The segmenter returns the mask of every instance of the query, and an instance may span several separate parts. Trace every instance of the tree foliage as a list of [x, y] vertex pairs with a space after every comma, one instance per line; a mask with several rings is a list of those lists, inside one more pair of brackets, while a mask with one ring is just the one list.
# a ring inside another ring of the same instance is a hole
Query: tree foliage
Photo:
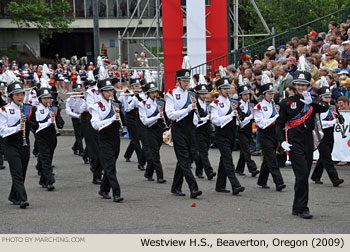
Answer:
[[[283, 32], [329, 14], [350, 5], [350, 0], [267, 0], [255, 0], [255, 2], [270, 29], [274, 26], [276, 34]], [[253, 7], [250, 0], [239, 0], [239, 22], [241, 27], [245, 33], [266, 33], [265, 29]]]
[[69, 26], [74, 20], [74, 18], [68, 15], [71, 11], [70, 5], [67, 0], [10, 0], [8, 4], [8, 9], [11, 20], [21, 28], [28, 28], [33, 26], [38, 28], [42, 39], [47, 37], [51, 37], [53, 32], [57, 32], [61, 33], [69, 31]]

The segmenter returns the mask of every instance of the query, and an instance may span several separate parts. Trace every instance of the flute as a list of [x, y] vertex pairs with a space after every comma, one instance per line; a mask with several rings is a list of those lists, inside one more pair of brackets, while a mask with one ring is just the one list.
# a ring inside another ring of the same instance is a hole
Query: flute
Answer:
[[21, 101], [19, 104], [21, 117], [20, 121], [21, 125], [23, 122], [24, 127], [23, 125], [23, 146], [28, 146], [28, 145], [25, 134], [25, 122], [22, 118], [24, 115], [23, 108], [23, 104]]
[[120, 125], [121, 129], [121, 135], [123, 136], [127, 134], [127, 132], [125, 130], [121, 119], [120, 112], [118, 112], [119, 109], [115, 106], [114, 101], [112, 96], [110, 96], [109, 99], [111, 101], [113, 109], [114, 109], [115, 113], [118, 113], [119, 115], [119, 119], [117, 119]]

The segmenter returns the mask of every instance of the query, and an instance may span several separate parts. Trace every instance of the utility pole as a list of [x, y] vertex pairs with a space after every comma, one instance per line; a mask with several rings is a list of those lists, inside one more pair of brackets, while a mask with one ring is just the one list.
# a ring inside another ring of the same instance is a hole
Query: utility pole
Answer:
[[100, 54], [100, 44], [99, 39], [100, 41], [99, 24], [99, 0], [94, 0], [92, 1], [93, 7], [93, 29], [94, 47], [94, 60], [95, 66], [97, 63], [97, 58]]

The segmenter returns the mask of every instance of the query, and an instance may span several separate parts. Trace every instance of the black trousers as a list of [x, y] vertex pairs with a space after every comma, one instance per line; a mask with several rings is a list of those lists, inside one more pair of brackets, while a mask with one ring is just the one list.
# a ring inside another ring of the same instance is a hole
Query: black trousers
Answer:
[[331, 181], [333, 183], [337, 180], [339, 180], [339, 178], [337, 170], [335, 169], [331, 154], [332, 154], [334, 142], [330, 142], [324, 141], [322, 140], [318, 147], [319, 154], [319, 158], [316, 165], [311, 177], [312, 180], [315, 181], [320, 180], [322, 176], [324, 168], [326, 170]]
[[4, 153], [5, 147], [4, 140], [1, 136], [0, 138], [0, 166], [3, 166], [4, 161], [4, 157], [5, 151]]
[[83, 159], [85, 160], [88, 158], [89, 160], [93, 160], [92, 159], [91, 141], [91, 137], [89, 137], [88, 123], [89, 125], [90, 123], [90, 114], [86, 112], [85, 112], [81, 114], [80, 122], [81, 126], [81, 130], [82, 138], [84, 139], [85, 143], [85, 147]]
[[[173, 179], [172, 187], [171, 188], [171, 192], [175, 193], [177, 192], [181, 192], [182, 188], [183, 180], [184, 176], [191, 192], [198, 190], [198, 186], [195, 178], [191, 170], [190, 150], [191, 146], [191, 134], [194, 127], [190, 119], [185, 118], [179, 122], [173, 124], [172, 129], [172, 135], [174, 148], [177, 161], [176, 167]], [[186, 116], [190, 118], [192, 116]]]
[[98, 133], [92, 126], [90, 120], [87, 125], [87, 134], [85, 137], [88, 147], [88, 151], [91, 158], [91, 164], [92, 162], [94, 168], [93, 171], [93, 179], [101, 179], [102, 175], [102, 169], [100, 161], [99, 154], [98, 137]]
[[195, 136], [198, 152], [198, 164], [196, 167], [195, 175], [202, 175], [204, 169], [205, 173], [207, 176], [213, 173], [213, 169], [209, 160], [208, 155], [209, 148], [210, 144], [211, 131], [211, 127], [210, 122], [207, 123], [195, 129]]
[[274, 134], [268, 133], [260, 129], [258, 135], [261, 148], [264, 157], [263, 162], [261, 166], [260, 173], [258, 179], [257, 184], [261, 186], [266, 185], [270, 172], [274, 182], [277, 186], [284, 184], [284, 183], [279, 167], [276, 155], [276, 150], [278, 145], [276, 137]]
[[104, 174], [100, 188], [101, 191], [108, 193], [112, 187], [113, 196], [121, 196], [120, 187], [116, 174], [116, 162], [118, 158], [120, 150], [120, 146], [119, 129], [116, 125], [119, 123], [115, 122], [113, 124], [99, 132], [98, 137], [98, 146], [100, 150], [99, 153], [101, 165], [103, 170]]
[[196, 133], [196, 128], [193, 128], [192, 132], [191, 133], [191, 142], [190, 151], [190, 155], [191, 165], [194, 162], [196, 166], [196, 171], [198, 166], [199, 168], [199, 152], [197, 144]]
[[235, 174], [235, 168], [232, 156], [232, 149], [235, 138], [236, 126], [233, 120], [223, 128], [216, 127], [215, 133], [216, 143], [219, 149], [220, 153], [220, 159], [218, 171], [218, 176], [216, 182], [216, 189], [226, 189], [226, 183], [227, 177], [230, 182], [232, 189], [234, 189], [241, 186], [241, 185]]
[[162, 145], [163, 141], [163, 131], [161, 127], [157, 123], [151, 127], [147, 127], [146, 130], [147, 134], [146, 134], [149, 147], [149, 151], [151, 155], [151, 157], [148, 163], [146, 168], [145, 175], [148, 177], [152, 177], [154, 172], [155, 171], [156, 171], [157, 179], [162, 179], [164, 178], [162, 165], [160, 159], [160, 149]]
[[137, 128], [138, 136], [140, 140], [142, 145], [141, 149], [142, 157], [146, 160], [144, 161], [143, 162], [144, 165], [147, 161], [147, 163], [146, 170], [148, 166], [151, 165], [152, 160], [151, 159], [151, 155], [150, 148], [147, 136], [147, 132], [146, 128], [142, 123], [138, 117], [137, 122]]
[[54, 154], [55, 149], [57, 145], [57, 141], [56, 132], [54, 126], [50, 124], [50, 126], [40, 131], [36, 135], [36, 140], [38, 145], [39, 155], [37, 161], [37, 167], [38, 171], [41, 171], [41, 175], [40, 179], [39, 184], [44, 185], [50, 185], [54, 184], [55, 180], [52, 173], [53, 172], [52, 167], [52, 162]]
[[26, 190], [24, 184], [26, 176], [27, 168], [29, 162], [30, 154], [29, 141], [27, 146], [23, 148], [23, 143], [22, 134], [18, 133], [18, 137], [16, 136], [11, 136], [4, 139], [5, 154], [7, 158], [9, 165], [10, 172], [12, 179], [12, 184], [10, 193], [8, 199], [12, 202], [16, 202], [27, 201], [27, 195]]
[[293, 212], [297, 213], [301, 213], [306, 210], [308, 210], [309, 186], [309, 177], [312, 164], [313, 156], [313, 139], [312, 132], [306, 132], [297, 139], [289, 137], [289, 143], [292, 145], [291, 150], [289, 153], [290, 159], [292, 166], [293, 171], [295, 175], [294, 195], [293, 208]]
[[251, 173], [257, 170], [257, 168], [256, 164], [251, 158], [250, 148], [249, 150], [252, 134], [248, 134], [244, 131], [240, 130], [238, 132], [238, 138], [240, 146], [240, 154], [236, 169], [236, 172], [244, 173], [245, 164], [246, 162], [249, 172]]
[[73, 150], [74, 151], [78, 151], [81, 155], [84, 151], [82, 140], [82, 132], [80, 120], [77, 118], [72, 118], [72, 122], [75, 136], [75, 142], [72, 148]]
[[133, 114], [128, 114], [131, 113], [135, 113], [133, 112], [127, 112], [126, 114], [127, 126], [129, 134], [130, 142], [128, 146], [124, 155], [125, 158], [130, 159], [133, 153], [133, 151], [135, 151], [137, 156], [138, 162], [141, 165], [145, 165], [145, 157], [143, 156], [142, 149], [140, 143], [140, 139], [137, 124], [137, 119], [135, 115]]

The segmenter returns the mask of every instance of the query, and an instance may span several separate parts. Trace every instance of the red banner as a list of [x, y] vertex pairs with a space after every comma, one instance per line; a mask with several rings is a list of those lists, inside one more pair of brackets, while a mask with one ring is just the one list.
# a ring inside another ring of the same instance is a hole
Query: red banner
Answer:
[[182, 53], [183, 47], [183, 42], [182, 38], [183, 34], [183, 14], [181, 10], [180, 0], [167, 0], [162, 2], [162, 11], [163, 33], [164, 62], [165, 91], [174, 88], [175, 84], [175, 72], [182, 67], [182, 63], [183, 57]]

